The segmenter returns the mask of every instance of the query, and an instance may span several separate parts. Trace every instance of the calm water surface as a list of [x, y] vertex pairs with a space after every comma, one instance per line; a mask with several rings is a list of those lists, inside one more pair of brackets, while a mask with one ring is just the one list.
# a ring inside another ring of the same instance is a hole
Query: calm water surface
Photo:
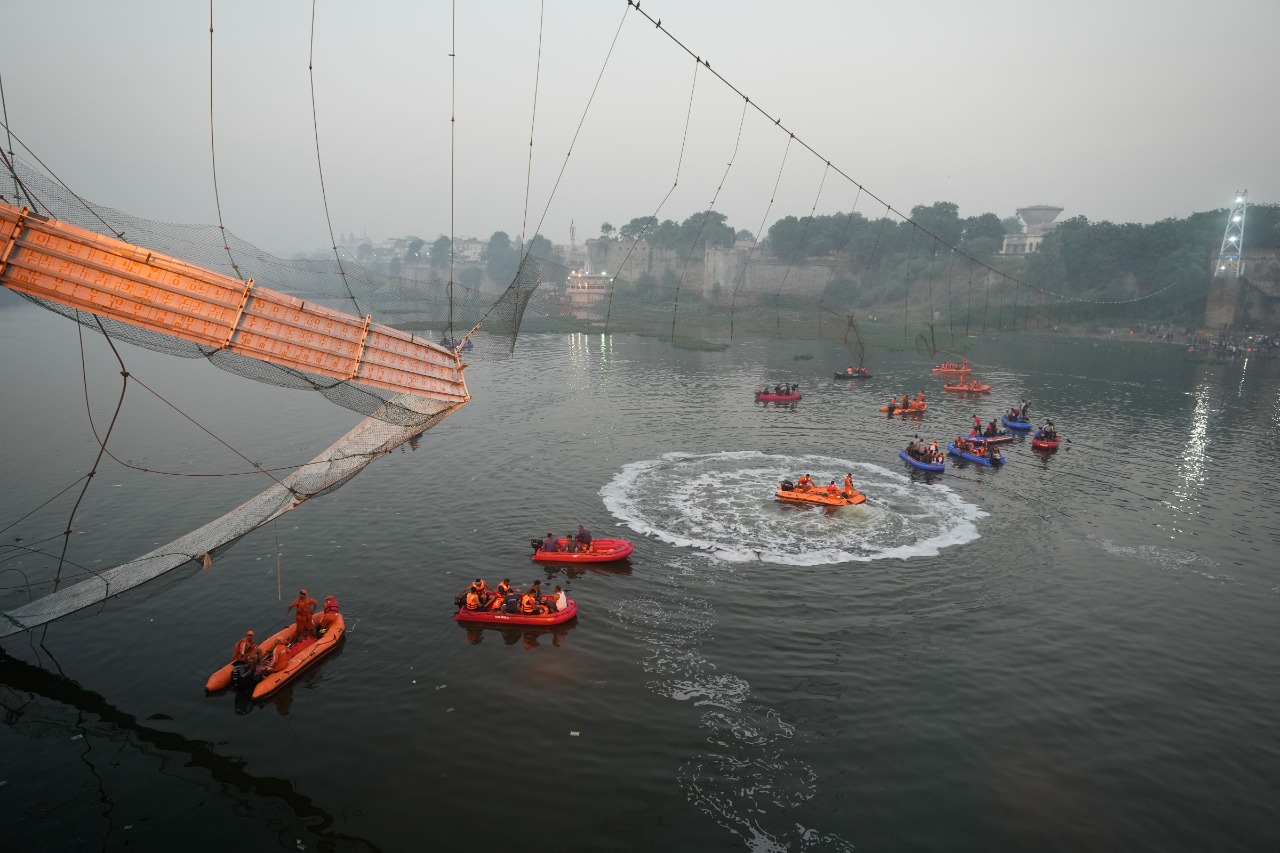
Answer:
[[[421, 440], [376, 462], [347, 486], [250, 535], [204, 570], [4, 644], [0, 668], [0, 833], [7, 849], [474, 849], [483, 846], [536, 850], [1272, 850], [1280, 848], [1280, 738], [1275, 729], [1280, 506], [1269, 469], [1280, 453], [1280, 373], [1266, 363], [1190, 363], [1178, 349], [1126, 341], [974, 340], [968, 354], [997, 393], [974, 400], [945, 395], [919, 354], [873, 352], [871, 381], [844, 384], [828, 379], [848, 355], [824, 343], [746, 343], [704, 354], [632, 337], [545, 335], [523, 338], [513, 361], [468, 368], [474, 401]], [[4, 527], [74, 483], [94, 462], [76, 328], [55, 316], [7, 299], [0, 308]], [[277, 467], [308, 459], [358, 420], [315, 396], [263, 387], [204, 365], [123, 348], [129, 372], [254, 461]], [[83, 568], [109, 567], [189, 531], [265, 487], [261, 476], [198, 478], [131, 471], [105, 459], [76, 517], [69, 558]], [[274, 630], [298, 586], [338, 596], [353, 630], [339, 653], [261, 706], [200, 689], [245, 629]], [[1053, 455], [1015, 441], [1002, 471], [950, 465], [945, 476], [910, 473], [895, 455], [913, 433], [941, 440], [1025, 396], [1071, 440]], [[119, 459], [174, 474], [243, 472], [250, 466], [133, 382], [110, 444]], [[450, 620], [452, 594], [475, 577], [564, 585], [581, 606], [576, 623], [545, 631], [468, 630]], [[11, 607], [50, 576], [77, 486], [0, 537], [0, 596]], [[628, 563], [581, 571], [550, 570], [528, 562], [528, 538], [577, 526], [637, 543]], [[786, 474], [838, 480], [850, 471], [869, 504], [832, 512], [776, 504], [771, 489]], [[85, 337], [89, 396], [99, 432], [109, 420], [120, 386], [119, 368], [102, 342]], [[875, 408], [901, 391], [925, 390], [932, 406], [923, 420], [889, 420]], [[753, 384], [798, 381], [805, 397], [794, 409], [752, 404]]]

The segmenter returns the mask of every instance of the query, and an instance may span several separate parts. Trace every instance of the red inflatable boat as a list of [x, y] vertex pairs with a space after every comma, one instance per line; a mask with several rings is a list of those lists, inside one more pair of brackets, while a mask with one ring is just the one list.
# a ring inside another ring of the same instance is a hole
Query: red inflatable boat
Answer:
[[[549, 552], [539, 547], [531, 557], [534, 562], [545, 563], [593, 563], [617, 561], [625, 558], [633, 552], [634, 546], [626, 539], [594, 539], [587, 550], [572, 551], [560, 550]], [[556, 539], [558, 548], [565, 548], [569, 540], [565, 538]]]
[[497, 611], [476, 610], [472, 612], [461, 607], [454, 617], [454, 621], [484, 624], [519, 626], [543, 626], [560, 624], [574, 618], [578, 612], [575, 599], [566, 597], [567, 606], [561, 610], [540, 615], [514, 614]]

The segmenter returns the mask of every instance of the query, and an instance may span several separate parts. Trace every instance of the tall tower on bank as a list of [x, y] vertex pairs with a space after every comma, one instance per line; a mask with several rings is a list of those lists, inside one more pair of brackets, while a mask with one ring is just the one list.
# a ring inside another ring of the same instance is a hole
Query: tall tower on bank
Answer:
[[1242, 260], [1243, 240], [1247, 203], [1247, 190], [1237, 193], [1233, 206], [1229, 212], [1220, 251], [1219, 260], [1214, 277], [1239, 277], [1242, 273]]

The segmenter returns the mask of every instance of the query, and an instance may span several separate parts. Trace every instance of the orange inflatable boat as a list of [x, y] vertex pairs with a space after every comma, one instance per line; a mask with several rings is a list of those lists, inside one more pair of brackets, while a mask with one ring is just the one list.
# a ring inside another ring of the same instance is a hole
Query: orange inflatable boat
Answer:
[[992, 386], [986, 384], [982, 384], [975, 381], [972, 381], [966, 384], [951, 385], [943, 384], [943, 391], [962, 393], [981, 393], [990, 392]]
[[781, 488], [775, 491], [775, 496], [779, 501], [816, 504], [835, 507], [854, 505], [865, 503], [867, 497], [854, 489], [852, 497], [846, 497], [843, 492], [835, 497], [829, 496], [825, 489], [817, 489], [806, 491], [802, 491], [795, 489], [788, 490]]
[[[920, 403], [916, 401], [910, 401], [908, 406], [905, 409], [899, 406], [895, 406], [894, 414], [903, 414], [922, 413], [928, 410], [928, 403]], [[886, 412], [890, 409], [886, 404], [878, 409], [882, 412]]]
[[[289, 658], [284, 669], [264, 675], [254, 686], [253, 699], [265, 698], [335, 649], [345, 633], [345, 623], [341, 613], [334, 613], [336, 619], [324, 635], [318, 638], [306, 638], [297, 643], [293, 643], [297, 624], [289, 625], [257, 646], [264, 658], [273, 653], [276, 646], [283, 643], [289, 646]], [[219, 691], [231, 686], [234, 663], [228, 663], [209, 677], [205, 688], [207, 692]], [[322, 614], [313, 614], [313, 625], [319, 630]]]

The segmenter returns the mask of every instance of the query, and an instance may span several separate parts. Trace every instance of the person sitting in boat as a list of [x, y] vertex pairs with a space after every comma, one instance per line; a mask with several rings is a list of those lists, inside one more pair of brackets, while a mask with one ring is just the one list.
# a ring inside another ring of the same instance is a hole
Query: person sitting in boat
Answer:
[[237, 643], [233, 652], [233, 663], [247, 663], [251, 665], [256, 665], [260, 658], [260, 653], [257, 648], [254, 638], [254, 631], [249, 630], [243, 639]]
[[580, 524], [578, 527], [578, 534], [574, 537], [579, 547], [579, 551], [588, 551], [592, 550], [593, 535]]
[[999, 429], [996, 421], [993, 418], [988, 424], [984, 434], [987, 437], [996, 437], [999, 433]]
[[920, 405], [925, 405], [925, 397], [922, 391], [918, 391], [915, 402]]
[[970, 454], [981, 458], [987, 456], [987, 447], [985, 443], [980, 443], [972, 446], [968, 451]]
[[520, 614], [528, 616], [545, 614], [547, 611], [547, 607], [538, 603], [538, 597], [530, 593], [526, 593], [521, 597], [520, 604]]
[[541, 599], [541, 603], [546, 606], [548, 612], [557, 612], [562, 608], [561, 601], [564, 595], [559, 585], [555, 585], [552, 595], [545, 596]]
[[541, 581], [536, 579], [534, 580], [526, 590], [524, 594], [533, 596], [535, 601], [535, 602], [540, 601], [542, 593], [541, 590]]
[[340, 609], [339, 603], [333, 595], [326, 595], [322, 612], [318, 636], [323, 636], [337, 622]]
[[258, 668], [258, 676], [262, 676], [284, 670], [287, 666], [291, 656], [287, 646], [283, 641], [275, 645], [271, 654], [262, 661]]
[[480, 596], [473, 587], [468, 590], [464, 598], [464, 608], [469, 611], [476, 611], [482, 609], [482, 605]]
[[1041, 430], [1041, 439], [1047, 441], [1056, 441], [1057, 439], [1056, 428], [1051, 420], [1047, 420]]
[[554, 590], [555, 602], [555, 607], [557, 611], [564, 610], [568, 605], [567, 596], [560, 586], [556, 585]]
[[782, 386], [776, 383], [773, 389], [773, 394], [777, 396], [782, 396], [783, 392]]
[[549, 552], [555, 552], [560, 550], [560, 545], [554, 536], [549, 531], [541, 543], [541, 550]]
[[315, 637], [311, 616], [315, 609], [319, 606], [317, 602], [308, 596], [306, 589], [301, 589], [298, 598], [286, 607], [286, 615], [296, 608], [294, 642], [307, 637]]
[[826, 493], [828, 498], [835, 498], [839, 497], [839, 489], [836, 485], [833, 479], [826, 488]]
[[846, 369], [846, 373], [852, 376], [855, 372], [855, 368], [852, 366], [848, 366]]
[[812, 489], [814, 484], [812, 478], [808, 473], [800, 477], [796, 485], [797, 490], [802, 491], [808, 491]]
[[579, 549], [578, 543], [571, 532], [565, 535], [565, 546], [564, 550], [567, 552], [577, 552]]

